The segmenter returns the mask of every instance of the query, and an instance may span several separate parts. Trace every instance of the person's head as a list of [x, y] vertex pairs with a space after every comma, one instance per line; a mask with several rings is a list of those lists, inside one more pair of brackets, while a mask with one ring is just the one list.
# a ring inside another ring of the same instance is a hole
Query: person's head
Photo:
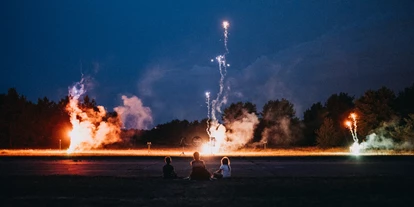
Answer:
[[166, 156], [164, 160], [165, 160], [165, 163], [170, 164], [172, 161], [171, 157], [167, 156]]
[[228, 157], [223, 157], [221, 160], [221, 164], [224, 165], [229, 165], [230, 163], [230, 161]]
[[194, 152], [193, 155], [194, 160], [200, 160], [200, 156], [199, 152]]

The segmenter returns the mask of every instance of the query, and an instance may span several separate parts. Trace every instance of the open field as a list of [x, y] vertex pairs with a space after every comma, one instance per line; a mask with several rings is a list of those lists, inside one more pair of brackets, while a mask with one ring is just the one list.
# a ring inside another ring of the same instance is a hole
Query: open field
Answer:
[[248, 178], [234, 178], [230, 180], [208, 181], [165, 180], [158, 178], [131, 178], [109, 177], [63, 176], [19, 176], [17, 177], [0, 177], [0, 182], [9, 187], [1, 194], [2, 206], [413, 206], [414, 202], [412, 198], [412, 188], [414, 181], [412, 177], [330, 177], [326, 178], [316, 177], [294, 177]]
[[[195, 148], [186, 149], [174, 148], [153, 148], [149, 150], [145, 148], [141, 149], [113, 150], [92, 150], [69, 153], [65, 150], [40, 150], [36, 149], [14, 150], [0, 149], [0, 156], [172, 156], [181, 155], [184, 151], [184, 156], [192, 156], [193, 151], [199, 151]], [[236, 151], [214, 153], [215, 156], [231, 156], [235, 157], [244, 156], [254, 157], [269, 156], [336, 156], [353, 155], [349, 151], [349, 149], [339, 148], [327, 149], [323, 150], [316, 148], [309, 147], [307, 148], [279, 149], [248, 149]], [[414, 155], [414, 151], [404, 151], [382, 150], [363, 151], [358, 155]], [[211, 156], [212, 154], [208, 152], [204, 153], [200, 151], [203, 156]]]
[[[180, 178], [175, 180], [165, 180], [160, 177], [163, 164], [163, 153], [142, 156], [134, 155], [93, 154], [71, 155], [42, 155], [30, 156], [19, 154], [0, 156], [0, 181], [3, 190], [0, 196], [3, 206], [171, 206], [413, 206], [412, 191], [414, 184], [414, 156], [401, 155], [385, 156], [381, 155], [359, 156], [346, 155], [316, 156], [264, 156], [230, 156], [232, 171], [232, 178], [228, 180], [192, 181], [180, 179], [189, 175], [191, 157], [189, 152], [184, 155], [172, 154], [173, 164]], [[203, 156], [209, 170], [213, 171], [219, 167], [220, 156]]]

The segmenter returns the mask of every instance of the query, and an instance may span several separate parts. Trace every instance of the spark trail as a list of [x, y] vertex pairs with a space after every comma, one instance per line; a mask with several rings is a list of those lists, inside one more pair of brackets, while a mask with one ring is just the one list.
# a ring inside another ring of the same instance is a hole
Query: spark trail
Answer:
[[[216, 99], [213, 100], [210, 106], [210, 94], [206, 93], [208, 112], [207, 128], [206, 131], [209, 136], [210, 140], [206, 147], [210, 148], [210, 153], [218, 152], [220, 146], [224, 141], [226, 136], [225, 133], [226, 132], [225, 127], [218, 122], [216, 114], [217, 112], [222, 113], [221, 108], [222, 104], [225, 104], [227, 100], [226, 97], [223, 97], [224, 85], [224, 81], [227, 71], [227, 67], [231, 65], [226, 63], [226, 56], [229, 52], [227, 47], [229, 22], [224, 20], [222, 24], [224, 31], [224, 42], [225, 54], [219, 55], [214, 59], [218, 62], [220, 74], [219, 89]], [[213, 58], [210, 62], [214, 62]], [[210, 113], [211, 115], [211, 121], [210, 118]]]
[[211, 135], [210, 132], [210, 117], [211, 119], [210, 112], [210, 92], [207, 92], [205, 93], [207, 106], [208, 111], [207, 116], [208, 117], [207, 122], [206, 120], [207, 126], [206, 131], [209, 136]]
[[219, 89], [216, 99], [212, 101], [212, 117], [213, 121], [216, 121], [217, 119], [216, 115], [216, 111], [220, 113], [221, 113], [221, 106], [226, 102], [226, 98], [222, 98], [224, 87], [224, 81], [227, 71], [227, 66], [229, 66], [230, 65], [226, 63], [226, 56], [228, 53], [228, 49], [227, 45], [228, 39], [228, 29], [230, 25], [227, 21], [223, 21], [222, 25], [224, 29], [224, 46], [226, 51], [223, 55], [219, 55], [216, 57], [216, 61], [218, 62], [220, 74]]
[[229, 22], [227, 21], [223, 21], [222, 25], [224, 29], [224, 44], [226, 51], [226, 55], [228, 52], [227, 42], [228, 38], [228, 32]]
[[351, 118], [352, 122], [350, 121], [346, 121], [346, 125], [349, 129], [354, 142], [351, 146], [350, 149], [351, 153], [356, 154], [356, 155], [360, 153], [359, 152], [361, 148], [357, 135], [357, 117], [355, 113], [351, 113], [349, 117], [347, 118]]

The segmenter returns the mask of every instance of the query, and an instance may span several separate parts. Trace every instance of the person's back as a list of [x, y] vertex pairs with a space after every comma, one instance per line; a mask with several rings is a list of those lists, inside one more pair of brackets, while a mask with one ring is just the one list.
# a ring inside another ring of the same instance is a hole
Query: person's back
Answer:
[[231, 176], [231, 167], [228, 165], [224, 164], [220, 166], [220, 168], [222, 171], [223, 178], [230, 178]]
[[191, 168], [198, 167], [205, 168], [205, 162], [202, 160], [194, 160], [189, 164], [193, 167]]
[[213, 173], [213, 177], [216, 178], [230, 178], [231, 176], [231, 172], [230, 161], [228, 157], [223, 157], [221, 160], [221, 164], [219, 170]]
[[174, 167], [170, 164], [172, 160], [171, 161], [171, 157], [165, 157], [165, 163], [166, 163], [163, 167], [163, 178], [167, 179], [176, 178], [177, 178], [177, 176], [174, 170]]
[[190, 174], [190, 179], [193, 180], [209, 180], [211, 175], [206, 168], [205, 164], [203, 160], [200, 160], [199, 153], [197, 152], [196, 151], [193, 155], [194, 159], [190, 164], [192, 168], [192, 170]]

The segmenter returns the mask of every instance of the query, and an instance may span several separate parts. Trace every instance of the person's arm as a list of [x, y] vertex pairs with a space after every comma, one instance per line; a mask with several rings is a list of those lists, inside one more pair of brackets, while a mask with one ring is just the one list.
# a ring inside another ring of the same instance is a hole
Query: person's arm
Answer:
[[215, 172], [219, 173], [222, 173], [223, 169], [223, 165], [222, 164], [219, 168], [220, 169]]

